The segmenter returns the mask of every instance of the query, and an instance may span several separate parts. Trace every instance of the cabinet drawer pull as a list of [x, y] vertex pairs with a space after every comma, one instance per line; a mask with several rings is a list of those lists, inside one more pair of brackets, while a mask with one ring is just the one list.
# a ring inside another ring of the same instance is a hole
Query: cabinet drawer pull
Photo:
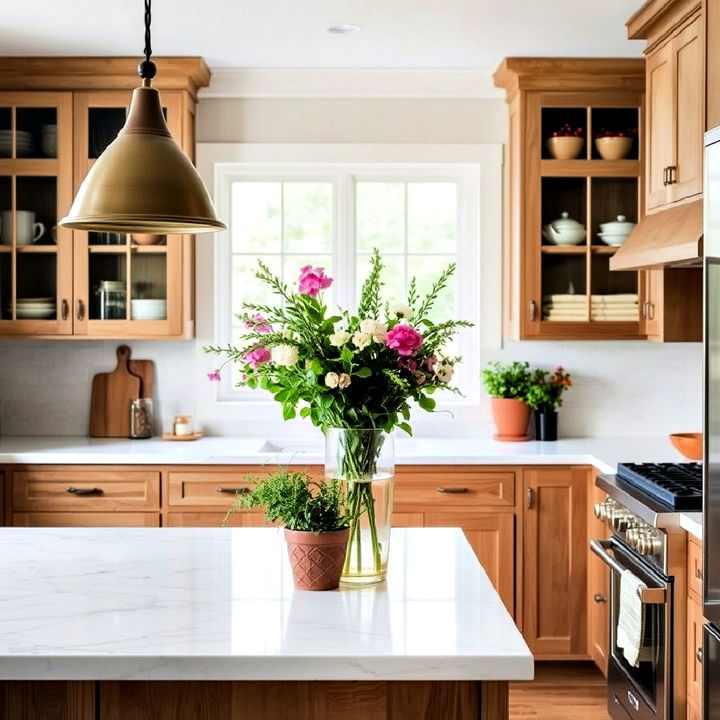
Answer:
[[249, 488], [245, 487], [227, 487], [219, 486], [221, 487], [216, 487], [215, 491], [218, 493], [237, 494], [246, 494], [249, 492]]
[[66, 492], [73, 494], [82, 496], [97, 495], [102, 495], [104, 491], [100, 488], [95, 487], [93, 488], [79, 488], [71, 486], [66, 489]]
[[606, 603], [607, 599], [605, 595], [598, 593], [596, 593], [593, 598], [596, 603]]
[[84, 304], [82, 300], [78, 299], [76, 302], [76, 316], [77, 320], [82, 321], [84, 317]]
[[527, 509], [532, 509], [534, 502], [534, 488], [528, 488], [526, 492], [526, 505]]
[[64, 322], [68, 319], [69, 315], [69, 305], [67, 299], [62, 299], [61, 304], [61, 318]]
[[697, 648], [696, 653], [696, 658], [698, 662], [702, 664], [703, 662], [703, 649], [701, 648]]
[[677, 184], [677, 166], [673, 165], [668, 166], [668, 185]]
[[466, 487], [438, 487], [436, 492], [442, 493], [457, 494], [468, 493], [468, 488]]
[[653, 321], [655, 313], [655, 308], [654, 303], [648, 301], [647, 308], [646, 318]]
[[695, 569], [695, 578], [700, 581], [702, 581], [702, 571], [701, 567], [697, 566]]
[[529, 303], [529, 317], [531, 322], [534, 322], [536, 320], [537, 312], [537, 305], [535, 301], [531, 300]]
[[668, 173], [669, 167], [665, 167], [664, 169], [663, 167], [663, 185], [666, 186], [669, 184], [668, 177]]

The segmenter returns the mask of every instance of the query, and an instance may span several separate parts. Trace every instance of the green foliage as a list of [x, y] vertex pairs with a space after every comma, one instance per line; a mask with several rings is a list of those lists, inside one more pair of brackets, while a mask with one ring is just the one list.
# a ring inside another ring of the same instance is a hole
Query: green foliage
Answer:
[[540, 369], [534, 370], [530, 377], [530, 384], [526, 396], [526, 401], [534, 410], [553, 410], [563, 405], [563, 393], [572, 385], [571, 375], [564, 371], [563, 367], [558, 367], [552, 374], [548, 371]]
[[342, 484], [335, 480], [320, 483], [312, 480], [306, 472], [292, 472], [288, 470], [280, 470], [263, 478], [249, 478], [254, 488], [248, 493], [238, 493], [225, 519], [225, 523], [233, 513], [257, 507], [264, 507], [265, 518], [271, 522], [279, 521], [290, 530], [310, 531], [316, 534], [341, 529], [348, 525], [343, 496]]
[[496, 362], [490, 363], [488, 367], [482, 371], [482, 380], [486, 391], [492, 398], [504, 398], [525, 400], [530, 386], [530, 376], [529, 363], [525, 362], [514, 361], [506, 365]]

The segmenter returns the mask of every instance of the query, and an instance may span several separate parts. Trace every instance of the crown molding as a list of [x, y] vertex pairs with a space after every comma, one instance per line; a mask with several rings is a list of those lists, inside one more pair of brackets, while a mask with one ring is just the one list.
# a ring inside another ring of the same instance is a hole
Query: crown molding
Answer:
[[503, 92], [493, 86], [492, 70], [486, 69], [252, 69], [221, 69], [213, 69], [210, 85], [200, 91], [200, 98], [428, 98], [452, 98], [499, 99], [504, 98]]

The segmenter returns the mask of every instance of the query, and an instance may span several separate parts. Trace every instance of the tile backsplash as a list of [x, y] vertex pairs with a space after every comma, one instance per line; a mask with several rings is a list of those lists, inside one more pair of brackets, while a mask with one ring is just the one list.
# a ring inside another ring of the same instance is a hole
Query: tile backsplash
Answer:
[[[631, 341], [623, 342], [510, 342], [501, 350], [485, 351], [476, 369], [493, 359], [521, 359], [546, 368], [562, 365], [572, 372], [575, 382], [561, 411], [560, 434], [567, 437], [598, 436], [646, 436], [701, 429], [702, 413], [702, 346], [698, 344], [659, 344]], [[0, 434], [7, 435], [87, 435], [92, 375], [114, 369], [117, 341], [6, 341], [0, 343]], [[272, 436], [280, 435], [280, 425], [273, 421], [244, 420], [250, 414], [240, 406], [236, 413], [218, 412], [200, 396], [207, 396], [206, 364], [197, 341], [143, 341], [130, 343], [134, 358], [156, 361], [155, 411], [157, 432], [168, 429], [175, 414], [191, 414], [208, 434]], [[482, 397], [480, 406], [470, 419], [451, 418], [448, 414], [418, 417], [415, 423], [416, 435], [490, 435], [492, 430], [487, 399]], [[307, 435], [312, 431], [305, 422], [293, 422], [291, 431]]]

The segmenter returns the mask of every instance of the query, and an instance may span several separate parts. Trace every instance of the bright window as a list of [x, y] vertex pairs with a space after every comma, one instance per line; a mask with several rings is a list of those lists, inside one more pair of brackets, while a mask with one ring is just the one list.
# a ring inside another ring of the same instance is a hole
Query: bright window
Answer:
[[[219, 295], [217, 299], [216, 338], [220, 344], [237, 341], [244, 331], [238, 318], [243, 302], [275, 303], [267, 288], [259, 284], [253, 274], [260, 259], [292, 287], [303, 264], [321, 265], [335, 280], [326, 302], [353, 309], [374, 248], [379, 248], [386, 266], [384, 296], [389, 303], [405, 301], [410, 280], [415, 276], [420, 294], [426, 293], [443, 268], [453, 261], [459, 268], [435, 306], [435, 319], [458, 317], [479, 323], [479, 174], [474, 166], [362, 165], [307, 166], [282, 168], [237, 164], [227, 164], [215, 182], [219, 208], [229, 220], [229, 231], [220, 237], [217, 261]], [[440, 402], [458, 403], [477, 402], [477, 368], [460, 364], [456, 378], [465, 396], [437, 396]], [[250, 390], [233, 387], [237, 377], [225, 372], [219, 395], [223, 399], [263, 401], [266, 397]], [[456, 347], [447, 348], [449, 354], [477, 357], [478, 331], [461, 332]]]

